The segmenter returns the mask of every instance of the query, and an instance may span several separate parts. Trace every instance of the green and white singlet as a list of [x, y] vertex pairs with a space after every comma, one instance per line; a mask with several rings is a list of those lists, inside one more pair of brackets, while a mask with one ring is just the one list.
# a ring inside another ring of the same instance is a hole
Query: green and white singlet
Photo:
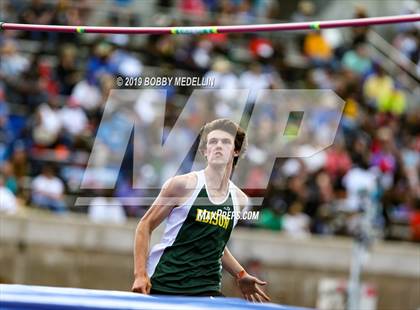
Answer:
[[160, 242], [151, 249], [147, 265], [147, 271], [152, 283], [152, 288], [161, 292], [185, 294], [195, 294], [210, 291], [221, 291], [221, 260], [226, 244], [229, 239], [231, 232], [237, 221], [236, 216], [225, 216], [239, 211], [239, 206], [237, 202], [237, 188], [230, 180], [228, 193], [224, 201], [217, 204], [211, 201], [205, 182], [204, 170], [196, 172], [197, 180], [194, 192], [184, 204], [174, 208], [168, 216], [164, 233]]

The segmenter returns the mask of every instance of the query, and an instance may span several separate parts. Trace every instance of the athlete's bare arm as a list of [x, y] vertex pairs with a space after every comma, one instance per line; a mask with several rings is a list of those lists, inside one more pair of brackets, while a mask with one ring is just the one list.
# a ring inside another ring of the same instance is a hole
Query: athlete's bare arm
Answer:
[[[222, 258], [222, 265], [224, 269], [230, 273], [233, 277], [237, 278], [237, 283], [239, 287], [244, 298], [250, 301], [257, 302], [270, 301], [270, 299], [257, 285], [266, 285], [266, 282], [262, 281], [254, 276], [249, 275], [241, 265], [235, 258], [226, 246]], [[236, 193], [236, 197], [241, 211], [247, 208], [249, 204], [249, 200], [247, 196], [244, 192], [237, 188]]]
[[226, 246], [222, 257], [222, 265], [225, 270], [234, 277], [242, 270], [244, 270], [244, 269], [240, 264], [234, 257]]
[[[224, 253], [222, 257], [222, 264], [223, 268], [227, 271], [234, 277], [242, 270], [244, 269], [236, 259], [235, 259], [226, 246], [225, 249]], [[248, 205], [248, 198], [246, 194], [241, 190], [238, 188], [236, 188], [235, 192], [238, 203], [241, 211]]]
[[194, 189], [190, 184], [195, 184], [196, 175], [193, 173], [183, 175], [174, 177], [168, 180], [164, 185], [160, 193], [152, 205], [146, 213], [141, 219], [136, 229], [134, 249], [134, 282], [132, 288], [133, 292], [148, 294], [150, 293], [151, 285], [150, 280], [147, 274], [146, 267], [150, 244], [150, 238], [153, 231], [170, 213], [174, 207], [181, 205]]

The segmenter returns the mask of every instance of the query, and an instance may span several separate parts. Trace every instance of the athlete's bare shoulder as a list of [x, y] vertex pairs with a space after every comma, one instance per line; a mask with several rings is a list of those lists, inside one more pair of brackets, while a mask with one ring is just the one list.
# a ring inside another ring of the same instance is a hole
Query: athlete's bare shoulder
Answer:
[[162, 194], [166, 197], [176, 197], [179, 203], [181, 203], [192, 194], [196, 187], [197, 181], [197, 176], [195, 172], [191, 172], [186, 174], [174, 176], [167, 180], [163, 186], [162, 190]]

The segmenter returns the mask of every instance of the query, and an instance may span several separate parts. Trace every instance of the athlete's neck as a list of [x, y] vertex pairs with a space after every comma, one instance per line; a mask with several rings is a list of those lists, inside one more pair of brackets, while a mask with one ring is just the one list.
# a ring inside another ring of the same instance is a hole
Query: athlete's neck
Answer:
[[232, 170], [232, 164], [230, 164], [226, 166], [215, 167], [208, 165], [204, 170], [207, 186], [208, 189], [218, 191], [226, 191], [228, 187], [230, 177]]

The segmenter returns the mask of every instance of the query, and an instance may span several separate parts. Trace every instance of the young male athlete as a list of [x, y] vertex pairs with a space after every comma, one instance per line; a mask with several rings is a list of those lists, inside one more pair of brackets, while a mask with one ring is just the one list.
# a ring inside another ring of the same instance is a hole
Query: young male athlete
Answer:
[[[247, 204], [248, 197], [230, 181], [232, 170], [240, 155], [245, 151], [247, 144], [244, 131], [235, 123], [227, 119], [219, 119], [205, 125], [201, 130], [199, 150], [207, 160], [207, 167], [203, 170], [173, 177], [166, 182], [154, 203], [140, 221], [136, 230], [134, 254], [134, 282], [131, 291], [147, 294], [160, 294], [202, 296], [221, 296], [221, 272], [222, 266], [234, 277], [245, 299], [255, 302], [270, 301], [269, 297], [258, 287], [267, 283], [248, 274], [225, 246], [237, 221], [236, 213]], [[166, 218], [166, 226], [162, 240], [149, 251], [150, 238], [153, 230]]]

